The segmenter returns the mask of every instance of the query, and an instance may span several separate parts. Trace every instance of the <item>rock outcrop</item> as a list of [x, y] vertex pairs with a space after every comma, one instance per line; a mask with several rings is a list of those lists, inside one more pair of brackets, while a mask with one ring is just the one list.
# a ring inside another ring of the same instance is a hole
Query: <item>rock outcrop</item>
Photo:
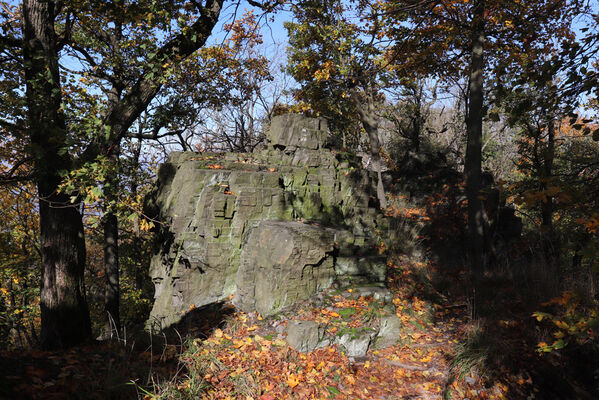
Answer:
[[376, 205], [376, 178], [360, 167], [360, 161], [352, 156], [332, 152], [324, 147], [328, 132], [326, 120], [302, 117], [298, 115], [284, 115], [273, 118], [266, 148], [250, 154], [173, 153], [159, 170], [156, 189], [147, 202], [145, 211], [159, 220], [157, 247], [151, 263], [150, 273], [155, 285], [155, 303], [147, 326], [162, 329], [178, 322], [189, 309], [232, 298], [236, 307], [246, 311], [256, 310], [263, 315], [275, 314], [279, 309], [329, 286], [335, 281], [381, 282], [385, 281], [385, 260], [378, 256], [374, 245], [385, 227], [384, 220]]

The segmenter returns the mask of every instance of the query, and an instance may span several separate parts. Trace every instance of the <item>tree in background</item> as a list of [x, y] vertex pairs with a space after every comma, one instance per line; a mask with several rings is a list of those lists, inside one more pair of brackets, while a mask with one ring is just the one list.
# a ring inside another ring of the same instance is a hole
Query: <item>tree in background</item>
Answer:
[[20, 347], [35, 346], [38, 342], [37, 328], [39, 324], [39, 272], [40, 248], [38, 238], [36, 212], [35, 189], [32, 184], [17, 184], [4, 187], [0, 195], [0, 345], [12, 345]]
[[[348, 138], [358, 137], [361, 129], [367, 134], [373, 168], [378, 173], [377, 195], [380, 207], [385, 209], [386, 201], [381, 175], [382, 166], [380, 132], [381, 111], [385, 102], [385, 91], [397, 88], [407, 76], [404, 69], [397, 67], [396, 59], [390, 59], [386, 50], [389, 40], [386, 34], [381, 3], [364, 1], [346, 2], [333, 0], [326, 3], [309, 1], [301, 1], [293, 6], [294, 22], [285, 24], [290, 36], [288, 55], [288, 70], [300, 86], [294, 93], [296, 100], [318, 115], [325, 116], [342, 136], [342, 147], [348, 146]], [[402, 25], [400, 21], [396, 21], [398, 26]]]
[[[209, 1], [205, 4], [185, 8], [182, 3], [115, 3], [104, 7], [100, 16], [113, 17], [115, 23], [102, 25], [97, 34], [105, 33], [104, 40], [115, 41], [122, 32], [121, 18], [131, 18], [136, 15], [138, 26], [148, 27], [145, 34], [161, 32], [164, 39], [152, 41], [153, 51], [144, 52], [142, 69], [123, 86], [121, 81], [111, 78], [119, 76], [118, 53], [109, 54], [110, 63], [90, 65], [92, 70], [104, 73], [110, 85], [109, 94], [102, 108], [90, 111], [83, 120], [90, 128], [84, 137], [76, 136], [83, 132], [74, 130], [71, 122], [78, 119], [66, 114], [65, 104], [72, 93], [63, 93], [63, 74], [66, 70], [59, 62], [64, 49], [80, 51], [77, 34], [82, 35], [97, 17], [87, 14], [89, 5], [31, 1], [23, 2], [22, 12], [4, 13], [2, 25], [6, 27], [0, 41], [4, 47], [12, 47], [11, 53], [18, 61], [11, 66], [24, 69], [25, 100], [27, 115], [26, 122], [20, 115], [8, 114], [4, 126], [17, 125], [11, 132], [18, 136], [17, 127], [27, 142], [28, 153], [34, 166], [33, 170], [39, 197], [42, 267], [41, 306], [42, 328], [41, 341], [44, 348], [67, 347], [87, 339], [91, 334], [89, 316], [83, 283], [83, 274], [85, 259], [85, 245], [81, 209], [83, 194], [76, 191], [68, 193], [58, 191], [63, 175], [87, 162], [95, 160], [98, 156], [111, 157], [129, 128], [156, 95], [164, 82], [169, 66], [180, 62], [204, 44], [218, 19], [222, 5], [220, 1]], [[152, 7], [160, 6], [161, 20], [152, 20]]]
[[403, 21], [405, 11], [413, 28], [413, 35], [407, 39], [401, 35], [395, 46], [396, 59], [406, 55], [406, 51], [419, 50], [407, 55], [412, 68], [440, 77], [449, 76], [459, 77], [468, 83], [466, 123], [467, 142], [464, 172], [467, 187], [469, 232], [471, 246], [470, 261], [473, 279], [477, 279], [484, 267], [485, 261], [484, 250], [485, 220], [484, 209], [481, 199], [481, 189], [483, 120], [486, 115], [490, 100], [486, 100], [486, 86], [490, 86], [493, 78], [506, 68], [507, 64], [517, 62], [522, 48], [534, 48], [543, 52], [542, 43], [549, 45], [555, 37], [567, 37], [572, 18], [579, 9], [580, 3], [560, 0], [536, 1], [523, 3], [479, 0], [472, 2], [461, 2], [449, 1], [427, 2], [394, 1], [388, 3], [386, 13], [389, 21], [397, 23]]

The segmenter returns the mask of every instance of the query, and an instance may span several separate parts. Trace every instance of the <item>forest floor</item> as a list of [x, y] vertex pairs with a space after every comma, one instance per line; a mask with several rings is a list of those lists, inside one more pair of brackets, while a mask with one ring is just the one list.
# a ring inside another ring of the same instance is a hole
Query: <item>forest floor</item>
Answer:
[[571, 380], [571, 370], [597, 372], [596, 359], [539, 352], [530, 308], [525, 307], [508, 281], [484, 288], [492, 293], [496, 309], [476, 321], [471, 318], [472, 305], [466, 290], [466, 271], [459, 248], [454, 248], [461, 239], [459, 230], [464, 217], [450, 188], [417, 204], [398, 195], [387, 212], [396, 222], [394, 228], [405, 232], [403, 248], [381, 245], [381, 252], [388, 254], [388, 283], [402, 328], [397, 344], [383, 349], [370, 349], [364, 357], [349, 357], [336, 344], [302, 354], [290, 347], [284, 339], [285, 325], [291, 318], [316, 321], [331, 333], [341, 328], [355, 327], [377, 316], [373, 297], [348, 296], [353, 287], [334, 288], [273, 318], [238, 312], [227, 304], [209, 310], [193, 323], [188, 323], [186, 334], [178, 338], [139, 338], [117, 343], [92, 344], [61, 352], [25, 351], [0, 353], [0, 399], [242, 399], [246, 400], [305, 399], [557, 399], [594, 398], [594, 390]]
[[[501, 387], [484, 388], [476, 376], [464, 375], [460, 381], [449, 379], [453, 371], [451, 365], [456, 346], [462, 340], [470, 323], [463, 303], [452, 306], [433, 305], [415, 296], [406, 299], [396, 290], [393, 302], [404, 325], [397, 345], [379, 350], [370, 350], [365, 357], [347, 357], [338, 346], [329, 346], [304, 354], [293, 349], [282, 339], [281, 330], [288, 320], [286, 316], [264, 320], [254, 313], [247, 314], [235, 312], [227, 316], [221, 327], [205, 333], [196, 330], [196, 335], [206, 339], [191, 339], [175, 345], [149, 347], [144, 351], [138, 351], [121, 344], [105, 344], [80, 347], [64, 352], [50, 352], [34, 351], [4, 354], [0, 362], [0, 392], [5, 398], [58, 399], [66, 398], [97, 399], [141, 397], [145, 399], [162, 398], [257, 399], [268, 400], [292, 398], [299, 399], [441, 399], [445, 393], [457, 393], [459, 398], [501, 398]], [[316, 321], [334, 331], [340, 326], [357, 326], [368, 317], [373, 299], [368, 297], [351, 300], [339, 289], [326, 296], [332, 303], [298, 305], [300, 319]], [[399, 271], [422, 268], [417, 265], [392, 265]], [[352, 315], [344, 316], [337, 311], [356, 310]]]

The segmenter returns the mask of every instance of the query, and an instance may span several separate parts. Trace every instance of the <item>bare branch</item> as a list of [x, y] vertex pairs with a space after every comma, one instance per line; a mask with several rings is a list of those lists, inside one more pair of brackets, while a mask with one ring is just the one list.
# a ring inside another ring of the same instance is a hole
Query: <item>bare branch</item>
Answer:
[[266, 12], [270, 12], [274, 10], [277, 6], [283, 4], [283, 0], [269, 1], [263, 3], [253, 0], [248, 0], [248, 3], [253, 6], [261, 9]]
[[[126, 135], [129, 128], [156, 95], [162, 85], [158, 80], [167, 68], [160, 66], [165, 63], [175, 63], [185, 58], [204, 45], [217, 21], [222, 7], [223, 0], [207, 0], [206, 6], [200, 8], [201, 14], [190, 28], [184, 30], [165, 44], [157, 53], [155, 59], [159, 62], [158, 66], [154, 65], [147, 68], [140, 78], [118, 103], [111, 107], [104, 119], [105, 123], [113, 128], [111, 141], [117, 141]], [[158, 69], [155, 73], [151, 68]]]
[[8, 176], [0, 175], [0, 185], [3, 185], [19, 183], [31, 181], [35, 178], [35, 176], [33, 173], [25, 175]]
[[159, 134], [157, 129], [151, 132], [127, 132], [124, 137], [132, 138], [152, 140], [157, 140], [165, 137], [172, 136], [180, 136], [184, 131], [184, 129], [175, 130], [171, 131], [164, 132]]

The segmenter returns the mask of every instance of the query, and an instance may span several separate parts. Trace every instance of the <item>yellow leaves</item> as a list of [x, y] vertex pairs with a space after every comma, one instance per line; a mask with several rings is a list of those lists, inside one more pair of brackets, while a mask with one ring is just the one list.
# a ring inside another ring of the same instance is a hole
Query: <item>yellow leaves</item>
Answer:
[[290, 374], [287, 378], [286, 381], [287, 385], [292, 389], [296, 387], [300, 382], [299, 378], [294, 374]]
[[566, 322], [558, 320], [554, 320], [553, 322], [558, 328], [563, 329], [568, 329], [569, 327], [569, 326]]
[[536, 312], [532, 314], [533, 318], [534, 316], [538, 322], [541, 322], [547, 315], [548, 314], [537, 312]]
[[155, 226], [153, 222], [151, 221], [149, 221], [144, 218], [140, 220], [140, 230], [144, 232], [148, 232]]
[[233, 342], [233, 347], [237, 349], [245, 348], [246, 347], [252, 345], [252, 340], [250, 337], [246, 337], [246, 338], [242, 340], [240, 339], [234, 339]]
[[322, 64], [322, 66], [314, 72], [314, 79], [319, 82], [329, 80], [332, 74], [336, 72], [335, 64], [331, 61], [329, 60]]
[[431, 361], [432, 360], [432, 356], [430, 353], [428, 356], [424, 357], [419, 360], [420, 362], [427, 363]]

